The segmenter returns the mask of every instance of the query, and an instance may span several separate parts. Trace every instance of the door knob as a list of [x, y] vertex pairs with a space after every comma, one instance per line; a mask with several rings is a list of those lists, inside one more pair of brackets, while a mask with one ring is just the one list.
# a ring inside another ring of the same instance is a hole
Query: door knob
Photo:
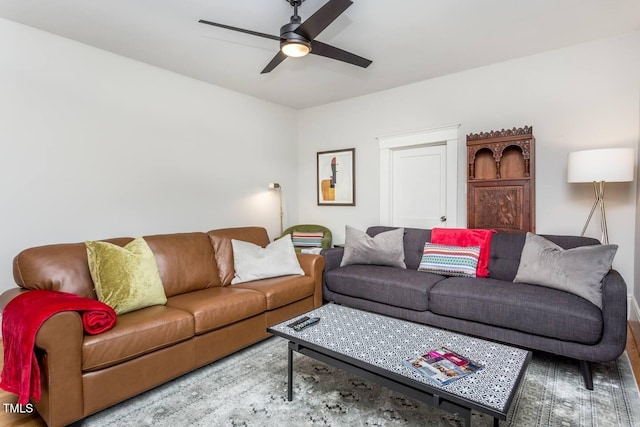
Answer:
[[440, 217], [440, 221], [442, 222], [446, 222], [447, 218], [447, 217], [443, 215], [443, 216]]

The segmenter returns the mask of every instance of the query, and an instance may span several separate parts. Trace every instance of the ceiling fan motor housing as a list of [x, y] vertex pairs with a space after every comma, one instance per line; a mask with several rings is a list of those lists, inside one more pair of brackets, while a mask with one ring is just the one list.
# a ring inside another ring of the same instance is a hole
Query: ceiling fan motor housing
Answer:
[[300, 20], [299, 16], [296, 23], [292, 16], [292, 21], [282, 26], [280, 32], [280, 46], [281, 48], [286, 45], [292, 43], [307, 46], [309, 53], [311, 50], [311, 44], [309, 40], [303, 36], [294, 31], [300, 26]]

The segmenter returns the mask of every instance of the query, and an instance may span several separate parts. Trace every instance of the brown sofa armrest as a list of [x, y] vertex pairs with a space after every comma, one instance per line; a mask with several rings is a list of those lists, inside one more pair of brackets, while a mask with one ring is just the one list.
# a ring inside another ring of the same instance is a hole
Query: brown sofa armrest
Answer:
[[314, 308], [320, 307], [322, 304], [322, 283], [325, 261], [323, 256], [311, 254], [296, 254], [301, 267], [305, 273], [305, 275], [313, 277], [315, 285], [314, 296]]
[[4, 292], [0, 295], [0, 311], [4, 311], [4, 309], [11, 300], [12, 300], [20, 294], [24, 292], [28, 292], [28, 290], [22, 288], [16, 287], [18, 288], [13, 288], [8, 290]]
[[34, 403], [37, 410], [49, 427], [67, 425], [84, 417], [82, 375], [82, 347], [84, 332], [80, 314], [74, 311], [65, 311], [54, 315], [42, 324], [36, 336], [35, 345], [38, 352], [38, 357], [41, 373], [42, 394], [40, 403]]

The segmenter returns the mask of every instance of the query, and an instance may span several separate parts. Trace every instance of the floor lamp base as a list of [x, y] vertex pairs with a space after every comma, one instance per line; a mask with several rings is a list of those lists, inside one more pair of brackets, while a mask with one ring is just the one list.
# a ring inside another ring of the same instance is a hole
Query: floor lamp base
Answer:
[[581, 236], [585, 236], [584, 235], [596, 208], [599, 207], [601, 214], [601, 227], [602, 233], [601, 244], [609, 244], [607, 225], [606, 218], [604, 197], [605, 181], [595, 182], [594, 180], [593, 184], [594, 188], [595, 200], [581, 234]]

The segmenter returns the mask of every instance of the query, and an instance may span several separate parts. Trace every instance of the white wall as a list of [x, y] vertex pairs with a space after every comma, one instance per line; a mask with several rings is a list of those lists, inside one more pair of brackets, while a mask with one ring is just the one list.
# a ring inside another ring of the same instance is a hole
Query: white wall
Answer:
[[[299, 196], [301, 221], [324, 224], [332, 229], [337, 243], [344, 241], [344, 226], [348, 224], [362, 229], [379, 223], [379, 174], [377, 137], [385, 135], [460, 123], [459, 156], [459, 225], [466, 225], [466, 134], [532, 124], [536, 141], [536, 232], [541, 233], [578, 235], [593, 202], [593, 191], [590, 184], [567, 184], [566, 179], [566, 162], [568, 153], [580, 149], [610, 147], [637, 147], [639, 139], [640, 49], [640, 31], [625, 36], [588, 43], [442, 77], [362, 97], [304, 110], [300, 114]], [[315, 180], [316, 151], [356, 147], [356, 207], [320, 207], [316, 205]], [[620, 244], [614, 265], [622, 274], [632, 290], [634, 281], [634, 229], [636, 210], [636, 182], [607, 185], [607, 212], [610, 242]], [[590, 236], [600, 238], [599, 222], [597, 217], [586, 233]], [[421, 196], [416, 184], [416, 197]]]
[[2, 217], [0, 224], [0, 291], [15, 286], [11, 270], [13, 257], [22, 249], [37, 245], [112, 237], [188, 231], [206, 231], [214, 228], [251, 225], [266, 226], [272, 237], [279, 232], [278, 202], [275, 193], [266, 188], [270, 181], [280, 182], [285, 190], [286, 221], [294, 221], [297, 210], [297, 170], [291, 166], [297, 162], [297, 111], [194, 80], [18, 24], [0, 18], [0, 194]]
[[[636, 333], [636, 341], [640, 344], [640, 262], [635, 262], [635, 269], [633, 297], [630, 307], [630, 317], [632, 321], [632, 331]], [[640, 185], [637, 185], [636, 196], [635, 239], [635, 258], [636, 260], [640, 259]], [[640, 161], [636, 166], [636, 178], [640, 177]], [[640, 158], [640, 153], [636, 153], [636, 159]], [[638, 111], [639, 121], [639, 127], [640, 125], [640, 111]], [[640, 128], [638, 146], [640, 147]], [[639, 95], [639, 104], [640, 102], [640, 93]]]

